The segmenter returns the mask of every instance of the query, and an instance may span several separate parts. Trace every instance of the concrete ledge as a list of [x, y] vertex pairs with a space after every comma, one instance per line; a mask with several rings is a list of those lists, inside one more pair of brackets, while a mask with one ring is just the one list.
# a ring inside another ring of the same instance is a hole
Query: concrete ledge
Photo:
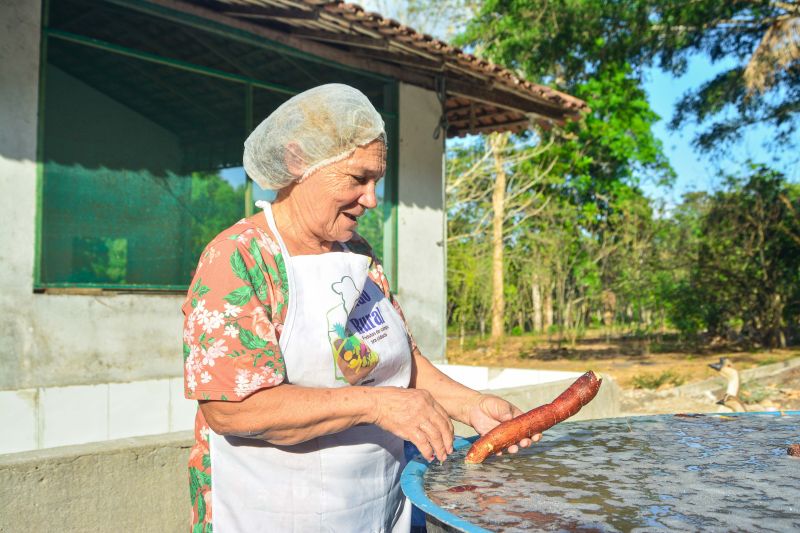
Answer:
[[179, 432], [26, 452], [0, 456], [0, 532], [60, 531], [135, 531], [182, 532], [188, 530], [190, 509], [189, 502], [187, 464], [189, 450], [193, 442], [192, 432]]
[[14, 429], [0, 441], [0, 454], [15, 453], [38, 449], [76, 445], [94, 442], [191, 430], [193, 426], [198, 402], [184, 398], [183, 376], [176, 376], [167, 378], [119, 383], [110, 383], [0, 391], [0, 426]]
[[[570, 385], [574, 382], [574, 378], [526, 386], [484, 391], [484, 392], [497, 395], [513, 403], [523, 411], [527, 411], [552, 401]], [[621, 390], [615, 381], [607, 375], [603, 375], [603, 380], [600, 390], [594, 400], [584, 408], [576, 415], [570, 419], [574, 421], [621, 416]], [[471, 427], [455, 422], [455, 434], [466, 437], [477, 434]]]
[[[62, 531], [133, 531], [182, 532], [188, 529], [190, 511], [186, 464], [193, 441], [192, 432], [182, 432], [131, 438], [0, 455], [0, 532]], [[574, 380], [569, 379], [535, 385], [489, 391], [506, 398], [525, 410], [551, 401]], [[575, 416], [575, 420], [617, 416], [619, 412], [620, 389], [612, 379], [606, 377], [596, 399]], [[470, 428], [459, 425], [456, 432], [461, 435], [475, 434]]]

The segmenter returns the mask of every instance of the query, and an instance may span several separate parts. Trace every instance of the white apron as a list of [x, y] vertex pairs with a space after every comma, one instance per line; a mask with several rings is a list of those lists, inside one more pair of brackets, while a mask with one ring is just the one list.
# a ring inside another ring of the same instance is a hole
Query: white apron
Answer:
[[[291, 446], [275, 446], [259, 440], [220, 436], [210, 431], [213, 527], [216, 533], [297, 531], [409, 532], [411, 507], [400, 490], [399, 480], [404, 461], [403, 440], [373, 425], [365, 425]], [[279, 243], [286, 265], [289, 287], [287, 316], [279, 341], [285, 363], [288, 383], [311, 387], [342, 387], [356, 385], [407, 387], [410, 379], [411, 357], [405, 326], [400, 316], [378, 286], [368, 278], [369, 257], [346, 251], [290, 257], [276, 228], [269, 204], [259, 203], [264, 209], [268, 224]]]

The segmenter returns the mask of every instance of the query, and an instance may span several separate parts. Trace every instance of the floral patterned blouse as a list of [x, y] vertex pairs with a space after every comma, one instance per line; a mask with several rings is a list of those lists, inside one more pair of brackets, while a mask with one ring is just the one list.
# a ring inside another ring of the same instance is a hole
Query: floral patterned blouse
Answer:
[[[278, 385], [285, 380], [285, 366], [278, 343], [288, 307], [288, 282], [284, 260], [280, 248], [271, 234], [248, 220], [243, 219], [218, 235], [204, 250], [182, 308], [184, 316], [183, 346], [185, 395], [187, 399], [206, 400], [240, 401], [256, 391]], [[198, 408], [195, 424], [195, 444], [190, 451], [189, 468], [192, 532], [212, 532], [211, 487], [211, 466], [208, 435], [209, 429], [202, 413]], [[372, 260], [369, 276], [383, 291], [402, 317], [402, 311], [391, 293], [383, 270], [366, 241], [357, 235], [347, 244], [352, 252], [370, 256]], [[412, 351], [417, 347], [409, 336]]]

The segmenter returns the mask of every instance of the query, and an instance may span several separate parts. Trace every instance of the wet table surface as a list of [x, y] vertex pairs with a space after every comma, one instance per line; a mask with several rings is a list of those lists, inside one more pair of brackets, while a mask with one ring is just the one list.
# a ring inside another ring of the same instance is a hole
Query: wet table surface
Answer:
[[461, 448], [443, 464], [433, 463], [425, 474], [424, 487], [428, 497], [439, 506], [479, 527], [494, 531], [643, 531], [658, 530], [705, 531], [800, 531], [800, 458], [787, 455], [788, 444], [800, 442], [800, 416], [795, 414], [782, 416], [760, 415], [735, 416], [677, 415], [610, 419], [562, 424], [548, 431], [541, 442], [517, 454], [490, 458], [480, 466], [462, 463], [468, 447]]

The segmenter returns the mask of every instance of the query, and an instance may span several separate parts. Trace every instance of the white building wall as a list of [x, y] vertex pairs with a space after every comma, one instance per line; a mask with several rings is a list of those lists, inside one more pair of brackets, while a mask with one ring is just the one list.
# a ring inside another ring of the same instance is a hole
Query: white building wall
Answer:
[[25, 352], [31, 341], [30, 332], [35, 232], [37, 117], [40, 17], [41, 2], [17, 0], [0, 4], [0, 389], [15, 386], [13, 376], [25, 371], [27, 360]]
[[403, 308], [412, 332], [423, 354], [434, 361], [444, 361], [446, 336], [446, 227], [444, 207], [444, 134], [437, 140], [432, 137], [441, 116], [441, 106], [434, 92], [401, 83], [399, 91], [399, 186], [398, 225], [398, 299]]

